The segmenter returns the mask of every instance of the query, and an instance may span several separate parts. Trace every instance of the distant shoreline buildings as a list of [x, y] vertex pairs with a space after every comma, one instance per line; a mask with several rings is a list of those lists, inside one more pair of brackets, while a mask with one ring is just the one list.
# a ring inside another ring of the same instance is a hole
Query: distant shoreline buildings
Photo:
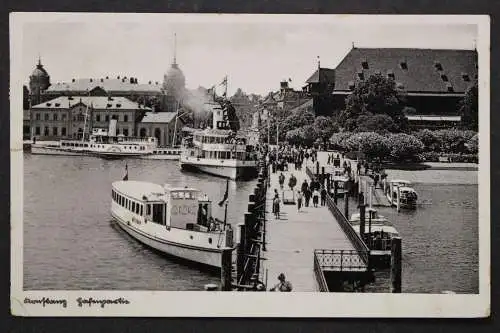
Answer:
[[[25, 139], [34, 138], [45, 140], [55, 140], [71, 138], [80, 138], [89, 135], [92, 127], [99, 128], [107, 128], [110, 119], [117, 119], [117, 133], [126, 136], [156, 136], [160, 146], [168, 146], [179, 143], [180, 132], [184, 124], [182, 116], [178, 117], [182, 108], [184, 99], [190, 94], [185, 87], [185, 77], [178, 65], [174, 54], [174, 60], [170, 68], [164, 76], [162, 85], [157, 82], [139, 83], [136, 77], [123, 76], [96, 78], [75, 78], [68, 82], [51, 84], [49, 74], [42, 64], [41, 58], [29, 79], [29, 90], [24, 89], [24, 111], [23, 134]], [[85, 115], [88, 111], [88, 124], [84, 127]], [[175, 136], [177, 142], [173, 142]]]

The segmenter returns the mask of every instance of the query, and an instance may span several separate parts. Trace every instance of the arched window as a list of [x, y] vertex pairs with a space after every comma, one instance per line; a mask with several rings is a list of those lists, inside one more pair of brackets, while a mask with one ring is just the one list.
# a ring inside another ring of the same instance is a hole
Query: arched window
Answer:
[[157, 127], [154, 131], [154, 135], [157, 139], [159, 144], [161, 137], [161, 130], [158, 128]]
[[146, 130], [145, 128], [141, 128], [140, 131], [140, 137], [146, 137]]

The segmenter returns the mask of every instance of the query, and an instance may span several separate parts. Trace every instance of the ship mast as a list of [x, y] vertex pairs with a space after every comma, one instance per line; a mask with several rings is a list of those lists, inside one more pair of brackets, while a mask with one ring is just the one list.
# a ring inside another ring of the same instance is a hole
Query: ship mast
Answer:
[[[82, 134], [82, 142], [86, 141], [85, 140], [85, 135], [87, 124], [88, 112], [89, 108], [89, 104], [87, 102], [86, 109], [84, 119], [84, 126]], [[89, 91], [89, 95], [90, 97], [90, 93]]]

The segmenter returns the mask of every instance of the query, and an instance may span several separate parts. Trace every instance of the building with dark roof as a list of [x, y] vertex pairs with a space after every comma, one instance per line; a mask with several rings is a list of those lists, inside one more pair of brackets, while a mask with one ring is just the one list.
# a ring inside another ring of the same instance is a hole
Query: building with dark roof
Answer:
[[457, 116], [460, 102], [467, 90], [477, 78], [477, 52], [473, 50], [447, 50], [400, 48], [353, 48], [340, 62], [335, 69], [318, 68], [306, 82], [304, 89], [316, 100], [326, 99], [327, 103], [315, 103], [315, 114], [332, 114], [336, 111], [342, 110], [345, 106], [345, 99], [358, 84], [374, 74], [380, 74], [394, 80], [397, 88], [405, 92], [407, 106], [415, 108], [417, 116], [438, 116], [441, 122], [448, 116]]

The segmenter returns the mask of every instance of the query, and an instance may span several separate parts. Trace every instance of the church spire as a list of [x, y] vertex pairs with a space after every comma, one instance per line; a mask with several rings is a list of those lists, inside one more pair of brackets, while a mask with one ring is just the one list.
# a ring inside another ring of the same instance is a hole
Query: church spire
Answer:
[[38, 67], [41, 67], [42, 65], [41, 60], [41, 56], [39, 52], [38, 55]]
[[173, 63], [174, 65], [178, 64], [176, 62], [176, 33], [174, 33], [174, 54]]

